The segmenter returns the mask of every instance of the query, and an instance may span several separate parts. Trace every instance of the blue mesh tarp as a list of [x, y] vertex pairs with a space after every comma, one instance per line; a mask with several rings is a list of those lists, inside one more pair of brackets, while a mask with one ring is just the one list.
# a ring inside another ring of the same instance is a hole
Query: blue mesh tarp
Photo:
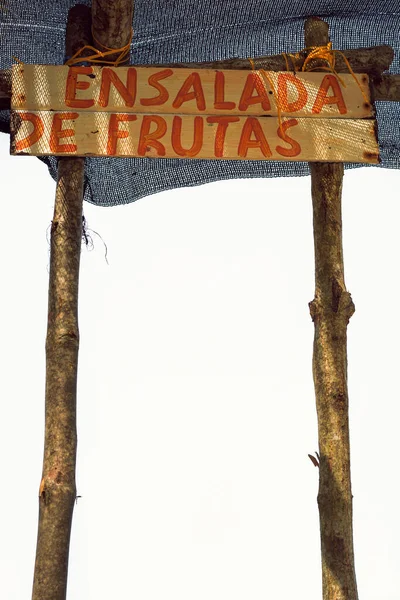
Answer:
[[[234, 57], [252, 57], [299, 51], [304, 47], [304, 20], [310, 16], [319, 16], [329, 23], [331, 40], [335, 49], [346, 49], [388, 44], [394, 48], [395, 56], [390, 73], [400, 73], [400, 0], [149, 0], [134, 0], [134, 36], [131, 49], [131, 64], [155, 64], [177, 62], [198, 62]], [[196, 185], [220, 179], [304, 175], [308, 173], [307, 163], [264, 161], [217, 161], [140, 158], [91, 158], [86, 160], [85, 200], [104, 206], [127, 203], [147, 195], [171, 188]], [[68, 9], [78, 2], [64, 0], [0, 0], [0, 69], [10, 68], [14, 55], [24, 62], [47, 64], [64, 64], [64, 40]], [[400, 104], [395, 102], [380, 102], [376, 104], [382, 166], [388, 168], [400, 168]], [[52, 176], [56, 177], [56, 158], [49, 156], [46, 160]], [[0, 113], [0, 130], [9, 121], [9, 113], [4, 111]]]

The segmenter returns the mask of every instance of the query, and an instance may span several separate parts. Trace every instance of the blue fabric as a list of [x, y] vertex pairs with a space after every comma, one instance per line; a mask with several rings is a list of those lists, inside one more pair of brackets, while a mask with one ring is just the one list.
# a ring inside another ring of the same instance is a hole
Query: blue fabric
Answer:
[[[345, 49], [387, 44], [394, 48], [396, 56], [389, 72], [400, 73], [400, 0], [220, 0], [135, 0], [134, 35], [131, 51], [131, 64], [144, 64], [211, 60], [233, 57], [251, 57], [297, 51], [304, 47], [304, 19], [313, 15], [321, 17], [329, 23], [331, 40], [334, 48]], [[185, 160], [167, 159], [123, 159], [87, 158], [85, 200], [104, 206], [126, 203], [162, 190], [185, 186], [191, 186], [220, 179], [304, 175], [308, 173], [307, 163], [274, 162]], [[68, 9], [77, 2], [69, 0], [8, 0], [0, 11], [0, 69], [10, 68], [13, 55], [26, 62], [48, 64], [62, 64], [64, 60], [64, 39]], [[378, 102], [377, 107], [378, 127], [382, 166], [389, 168], [400, 168], [400, 104]], [[52, 176], [56, 176], [56, 158], [50, 157], [46, 160]], [[0, 115], [0, 125], [8, 122], [9, 114], [5, 110]]]

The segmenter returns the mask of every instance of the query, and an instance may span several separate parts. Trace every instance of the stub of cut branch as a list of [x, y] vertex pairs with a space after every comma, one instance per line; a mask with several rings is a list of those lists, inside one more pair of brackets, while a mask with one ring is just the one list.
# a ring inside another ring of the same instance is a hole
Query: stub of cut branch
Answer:
[[[76, 422], [76, 395], [79, 340], [78, 317], [78, 291], [82, 228], [82, 214], [84, 171], [84, 158], [60, 158], [58, 164], [58, 173], [53, 221], [51, 227], [51, 239], [47, 337], [46, 342], [46, 390], [45, 413], [45, 440], [42, 477], [39, 492], [39, 520], [32, 600], [66, 600], [69, 548], [73, 512], [76, 496], [75, 471], [77, 443]], [[90, 42], [90, 8], [77, 4], [69, 12], [66, 39], [66, 55], [72, 55], [76, 47]]]
[[[343, 165], [328, 163], [310, 163], [312, 192], [315, 259], [315, 298], [310, 304], [310, 311], [315, 327], [313, 359], [313, 371], [318, 421], [319, 451], [320, 456], [318, 504], [319, 509], [322, 565], [323, 600], [358, 600], [354, 561], [350, 464], [347, 374], [347, 325], [354, 311], [354, 304], [345, 286], [342, 241], [341, 199], [343, 178]], [[327, 23], [317, 19], [308, 19], [305, 26], [305, 46], [323, 45], [329, 41]]]
[[380, 80], [373, 83], [372, 88], [374, 99], [376, 101], [396, 101], [400, 102], [400, 75], [394, 75], [384, 74]]

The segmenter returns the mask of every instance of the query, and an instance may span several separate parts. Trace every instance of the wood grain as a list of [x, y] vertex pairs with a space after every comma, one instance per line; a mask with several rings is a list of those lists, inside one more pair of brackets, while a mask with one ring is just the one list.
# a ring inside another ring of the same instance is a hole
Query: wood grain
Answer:
[[[347, 379], [347, 325], [355, 310], [353, 301], [345, 285], [342, 237], [342, 210], [341, 201], [344, 169], [342, 165], [329, 162], [310, 163], [315, 257], [315, 296], [309, 307], [314, 326], [313, 371], [318, 422], [319, 456], [319, 479], [318, 502], [320, 525], [323, 600], [357, 600], [358, 596], [354, 562], [352, 511], [352, 496], [350, 470], [349, 405]], [[309, 18], [305, 24], [305, 42], [307, 46], [321, 46], [329, 41], [328, 24], [317, 18]]]
[[[375, 100], [400, 101], [400, 87], [398, 81], [399, 75], [382, 74], [389, 69], [394, 57], [394, 50], [388, 45], [372, 47], [346, 50], [336, 53], [336, 71], [342, 73], [348, 73], [348, 68], [345, 59], [349, 62], [354, 73], [366, 73], [370, 76], [372, 89], [377, 89]], [[233, 58], [208, 62], [190, 63], [170, 63], [162, 65], [151, 65], [158, 68], [186, 68], [251, 70], [252, 66], [247, 58]], [[272, 56], [252, 57], [256, 69], [263, 69], [269, 71], [284, 71], [288, 68], [282, 53]], [[11, 87], [11, 69], [0, 70], [0, 109], [10, 109]], [[294, 60], [293, 67], [300, 72], [308, 53], [304, 51], [299, 53]], [[383, 76], [385, 80], [385, 84], [381, 86]], [[292, 68], [292, 62], [290, 58], [290, 68]]]
[[[12, 154], [50, 155], [111, 156], [230, 159], [347, 162], [368, 163], [379, 163], [375, 121], [368, 119], [282, 119], [282, 131], [277, 117], [263, 117], [172, 115], [155, 115], [82, 112], [38, 112], [26, 113], [17, 110], [13, 115]], [[39, 140], [29, 146], [33, 118], [37, 130], [43, 131]]]
[[367, 74], [358, 74], [357, 79], [348, 73], [338, 77], [330, 73], [303, 72], [298, 73], [255, 71], [250, 73], [243, 70], [179, 69], [144, 67], [121, 67], [115, 68], [90, 66], [78, 67], [18, 64], [13, 67], [11, 108], [19, 110], [53, 110], [60, 111], [72, 109], [94, 111], [170, 114], [263, 114], [278, 115], [278, 104], [283, 115], [344, 118], [368, 118], [374, 116], [373, 106], [370, 102], [369, 78]]

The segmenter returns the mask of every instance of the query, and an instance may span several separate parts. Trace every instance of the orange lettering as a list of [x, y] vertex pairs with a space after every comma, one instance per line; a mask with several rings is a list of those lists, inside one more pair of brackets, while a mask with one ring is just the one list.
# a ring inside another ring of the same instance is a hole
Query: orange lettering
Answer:
[[102, 70], [102, 76], [98, 104], [103, 107], [107, 106], [109, 102], [110, 88], [112, 83], [118, 91], [120, 95], [123, 99], [126, 106], [132, 107], [134, 105], [136, 94], [136, 68], [129, 68], [127, 74], [127, 82], [125, 86], [121, 80], [113, 69], [104, 67]]
[[217, 71], [215, 76], [214, 93], [215, 97], [214, 108], [217, 109], [225, 109], [230, 110], [235, 108], [236, 104], [233, 102], [225, 101], [225, 76], [223, 72]]
[[[163, 117], [156, 115], [144, 115], [142, 122], [138, 146], [138, 156], [144, 156], [149, 151], [151, 146], [157, 150], [158, 156], [165, 156], [166, 151], [164, 146], [161, 142], [157, 141], [166, 134], [167, 128], [167, 124]], [[150, 133], [150, 127], [152, 122], [156, 123], [156, 130]]]
[[[200, 77], [198, 73], [195, 72], [189, 75], [178, 92], [176, 97], [172, 104], [174, 108], [180, 108], [183, 103], [195, 99], [196, 101], [198, 110], [204, 111], [206, 107], [205, 99]], [[189, 91], [192, 87], [193, 91]]]
[[190, 149], [184, 149], [182, 146], [181, 136], [182, 130], [182, 118], [178, 116], [173, 117], [172, 130], [172, 137], [171, 135], [173, 149], [177, 155], [185, 157], [193, 157], [197, 155], [202, 148], [203, 140], [203, 118], [199, 116], [194, 118], [194, 140]]
[[[247, 156], [247, 150], [250, 148], [260, 148], [263, 155], [268, 158], [273, 155], [266, 139], [260, 123], [258, 119], [253, 117], [248, 117], [245, 122], [242, 131], [238, 147], [238, 155], [243, 158]], [[253, 133], [255, 137], [255, 140], [251, 140], [250, 138]]]
[[110, 116], [107, 145], [107, 155], [115, 156], [117, 152], [117, 143], [118, 139], [123, 139], [129, 137], [129, 131], [125, 130], [119, 130], [119, 123], [124, 122], [131, 122], [136, 120], [137, 116], [133, 114], [124, 114], [112, 113]]
[[76, 89], [83, 90], [90, 88], [90, 81], [78, 81], [77, 79], [79, 74], [91, 75], [93, 71], [92, 67], [76, 66], [69, 67], [66, 85], [65, 100], [66, 105], [72, 108], [88, 108], [94, 105], [94, 99], [76, 99]]
[[217, 123], [217, 129], [215, 134], [214, 151], [214, 155], [218, 158], [223, 157], [225, 139], [226, 133], [229, 123], [237, 122], [241, 119], [239, 117], [223, 116], [211, 116], [206, 118], [207, 123]]
[[[278, 98], [281, 109], [285, 112], [295, 112], [300, 110], [307, 104], [307, 91], [303, 82], [297, 77], [290, 73], [280, 73], [278, 76]], [[298, 93], [298, 97], [296, 101], [289, 103], [288, 100], [288, 83], [293, 83], [296, 88]]]
[[298, 142], [286, 135], [286, 130], [291, 127], [298, 125], [298, 119], [290, 119], [283, 122], [281, 126], [282, 127], [278, 127], [277, 133], [280, 138], [287, 143], [291, 145], [290, 149], [283, 148], [282, 146], [277, 146], [276, 151], [281, 155], [287, 157], [291, 157], [298, 156], [301, 152], [301, 147]]
[[140, 100], [140, 103], [145, 106], [156, 105], [161, 105], [165, 103], [169, 98], [169, 94], [167, 90], [163, 85], [158, 82], [161, 80], [171, 76], [173, 73], [172, 69], [165, 69], [161, 71], [156, 73], [149, 76], [148, 83], [153, 87], [159, 91], [159, 95], [153, 98], [145, 98]]
[[[268, 93], [262, 80], [260, 75], [256, 73], [250, 73], [247, 78], [239, 103], [239, 110], [243, 111], [247, 110], [248, 106], [251, 105], [261, 103], [263, 110], [267, 111], [271, 110], [270, 102], [268, 97]], [[254, 96], [252, 95], [255, 90], [258, 95]]]
[[[320, 113], [324, 105], [329, 104], [337, 104], [340, 114], [346, 114], [347, 110], [339, 83], [334, 75], [328, 74], [324, 78], [321, 83], [317, 96], [312, 109], [312, 113]], [[330, 96], [327, 96], [327, 91], [332, 88], [334, 95]]]
[[27, 136], [21, 140], [17, 141], [15, 145], [15, 151], [19, 152], [35, 144], [42, 137], [44, 130], [44, 125], [42, 119], [37, 115], [33, 113], [25, 112], [19, 112], [17, 117], [17, 115], [13, 115], [14, 118], [20, 118], [23, 121], [27, 121], [33, 123], [33, 131]]
[[53, 119], [50, 136], [50, 149], [53, 154], [67, 153], [73, 153], [77, 151], [77, 147], [74, 143], [60, 144], [59, 142], [61, 138], [74, 136], [75, 132], [74, 129], [62, 129], [63, 121], [76, 119], [80, 116], [75, 112], [65, 112], [61, 113], [55, 113]]

